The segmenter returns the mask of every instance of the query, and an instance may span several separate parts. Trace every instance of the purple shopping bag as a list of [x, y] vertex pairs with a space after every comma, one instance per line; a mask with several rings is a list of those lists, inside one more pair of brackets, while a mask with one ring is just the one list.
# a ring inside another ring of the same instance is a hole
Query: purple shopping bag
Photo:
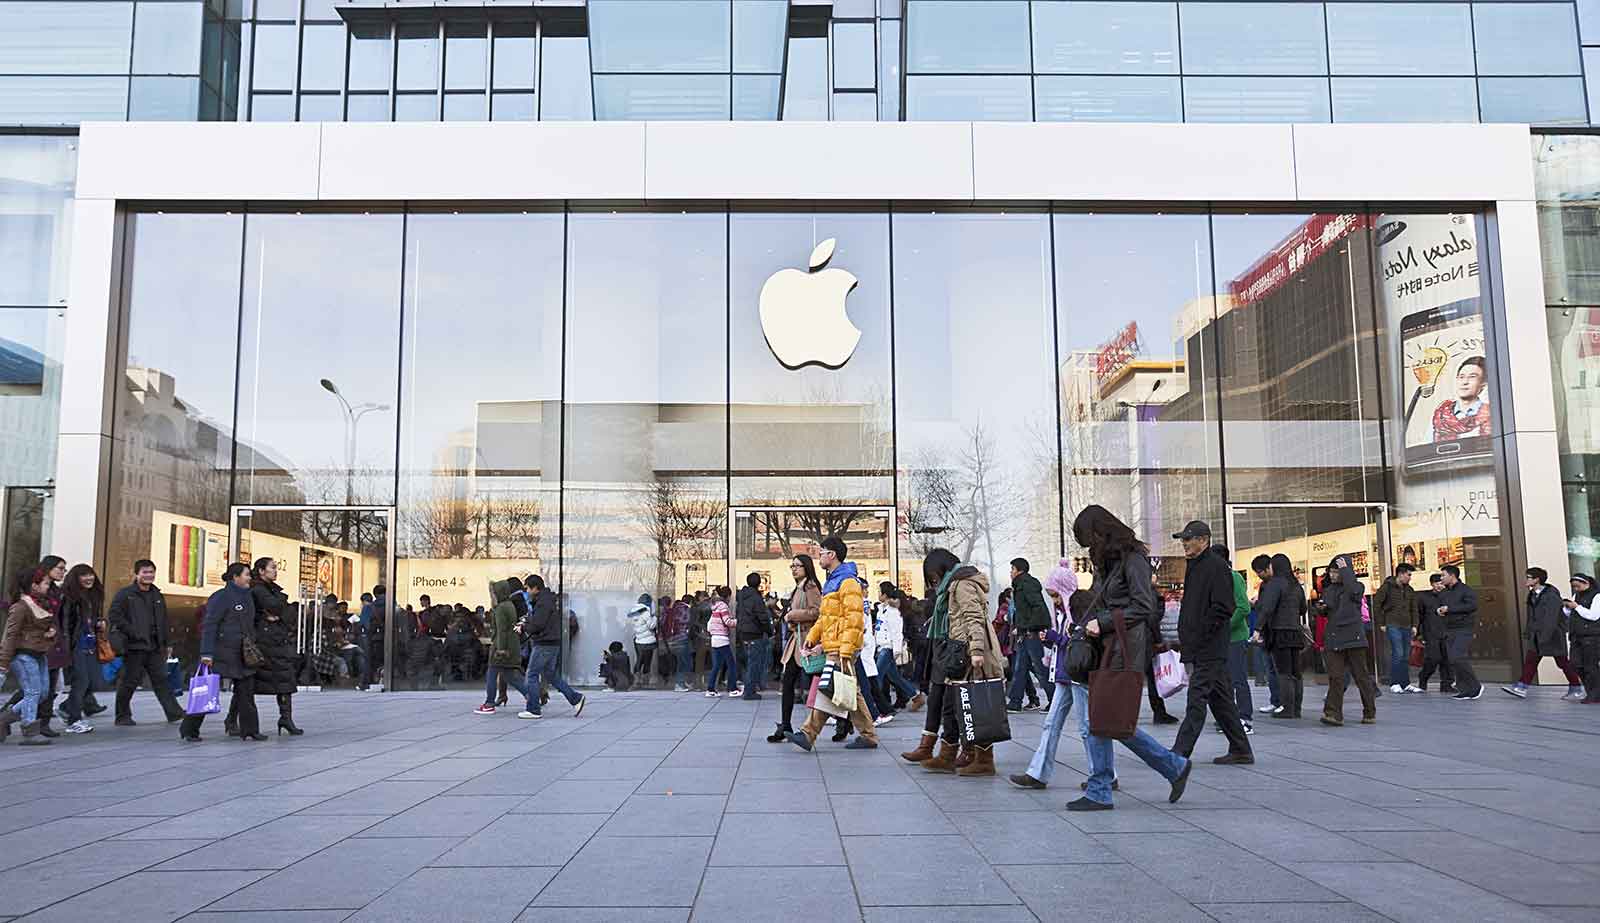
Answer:
[[189, 715], [204, 715], [220, 712], [220, 678], [205, 664], [201, 664], [198, 671], [189, 681], [185, 712]]

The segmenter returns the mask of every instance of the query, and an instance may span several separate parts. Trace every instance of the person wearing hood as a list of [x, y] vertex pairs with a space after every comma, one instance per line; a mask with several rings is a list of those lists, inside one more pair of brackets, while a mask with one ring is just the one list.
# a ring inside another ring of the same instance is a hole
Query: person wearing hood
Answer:
[[1321, 723], [1331, 726], [1344, 725], [1343, 706], [1347, 672], [1354, 677], [1363, 706], [1362, 724], [1376, 723], [1376, 683], [1370, 661], [1362, 612], [1364, 586], [1356, 577], [1348, 555], [1339, 555], [1330, 562], [1322, 595], [1330, 611], [1324, 637], [1324, 654], [1327, 666], [1328, 686]]
[[1212, 761], [1218, 764], [1253, 764], [1253, 754], [1228, 677], [1227, 664], [1231, 626], [1236, 607], [1234, 576], [1227, 561], [1212, 551], [1212, 533], [1208, 524], [1195, 519], [1171, 537], [1180, 540], [1187, 560], [1178, 626], [1182, 662], [1190, 666], [1186, 712], [1172, 749], [1179, 754], [1190, 756], [1204, 726], [1208, 707], [1228, 740], [1228, 753]]
[[1517, 683], [1502, 688], [1506, 693], [1525, 699], [1529, 685], [1535, 681], [1539, 662], [1543, 657], [1552, 657], [1568, 682], [1568, 690], [1562, 700], [1575, 702], [1584, 698], [1581, 678], [1568, 659], [1569, 616], [1563, 606], [1559, 592], [1547, 584], [1548, 572], [1538, 567], [1529, 567], [1526, 571], [1528, 598], [1528, 620], [1523, 632], [1523, 638], [1527, 645], [1521, 676]]
[[[255, 606], [255, 640], [265, 661], [255, 670], [254, 695], [275, 696], [279, 714], [276, 727], [279, 735], [300, 736], [305, 732], [294, 723], [292, 698], [297, 689], [297, 663], [296, 626], [288, 617], [289, 598], [275, 581], [278, 574], [278, 564], [271, 558], [263, 557], [255, 561], [251, 571], [251, 593]], [[224, 722], [230, 737], [238, 734], [237, 695]]]
[[[1087, 602], [1072, 601], [1077, 589], [1077, 580], [1069, 559], [1062, 558], [1047, 579], [1044, 585], [1045, 594], [1052, 604], [1052, 627], [1046, 631], [1046, 641], [1055, 647], [1053, 679], [1055, 687], [1050, 709], [1041, 732], [1040, 740], [1026, 772], [1009, 776], [1009, 781], [1018, 787], [1032, 789], [1045, 789], [1055, 771], [1055, 754], [1066, 720], [1075, 704], [1075, 696], [1083, 702], [1083, 710], [1087, 709], [1087, 692], [1077, 693], [1068, 669], [1068, 647], [1073, 643], [1088, 643], [1081, 636], [1075, 641], [1074, 630], [1087, 615]], [[1069, 601], [1071, 606], [1084, 608], [1083, 612], [1069, 612]], [[1087, 751], [1087, 734], [1083, 737]]]
[[[988, 614], [990, 584], [986, 575], [975, 566], [963, 565], [950, 573], [947, 590], [948, 633], [951, 640], [966, 643], [969, 662], [965, 680], [983, 680], [1004, 679], [1005, 659]], [[955, 773], [960, 776], [993, 776], [996, 772], [992, 745], [963, 746], [955, 762]], [[952, 721], [956, 721], [959, 700], [957, 695], [946, 693], [943, 706]]]
[[521, 637], [517, 627], [529, 613], [521, 580], [514, 577], [491, 584], [491, 595], [495, 605], [489, 615], [490, 645], [489, 662], [485, 675], [485, 701], [473, 711], [477, 715], [492, 715], [496, 713], [496, 705], [501, 681], [530, 700], [527, 687], [519, 675], [522, 663], [521, 652]]
[[[246, 741], [263, 741], [268, 738], [259, 733], [259, 718], [254, 702], [256, 670], [244, 662], [244, 643], [255, 641], [256, 608], [250, 585], [250, 571], [244, 563], [229, 564], [223, 575], [223, 587], [211, 595], [206, 604], [201, 627], [200, 660], [203, 665], [214, 669], [216, 674], [232, 681], [232, 698], [237, 701], [238, 739]], [[180, 740], [191, 743], [200, 742], [199, 731], [205, 717], [204, 713], [185, 715], [180, 725]]]
[[1278, 694], [1281, 710], [1272, 713], [1272, 717], [1280, 719], [1299, 719], [1302, 715], [1304, 687], [1300, 664], [1301, 653], [1305, 646], [1305, 618], [1307, 607], [1305, 592], [1295, 575], [1292, 563], [1285, 554], [1271, 556], [1268, 567], [1269, 576], [1262, 585], [1257, 601], [1258, 622], [1257, 637], [1272, 659], [1279, 686]]
[[769, 637], [772, 632], [771, 616], [761, 591], [761, 574], [751, 571], [736, 597], [736, 639], [740, 646], [745, 674], [743, 700], [758, 700], [762, 698], [759, 692], [771, 662]]
[[[818, 617], [804, 640], [809, 648], [821, 644], [827, 661], [818, 695], [831, 694], [830, 673], [840, 673], [858, 679], [857, 694], [846, 718], [858, 732], [857, 738], [846, 745], [846, 749], [874, 749], [879, 745], [874, 725], [865, 708], [864, 692], [860, 688], [861, 677], [854, 677], [854, 665], [861, 646], [865, 622], [865, 581], [858, 576], [856, 565], [846, 560], [848, 546], [836, 535], [822, 540], [818, 561], [828, 575], [823, 587]], [[801, 729], [791, 734], [789, 740], [803, 750], [811, 750], [828, 717], [821, 709], [812, 709]]]
[[[929, 771], [951, 772], [957, 769], [959, 730], [954, 710], [945, 706], [946, 699], [954, 699], [940, 665], [940, 654], [949, 639], [949, 583], [961, 563], [952, 551], [935, 547], [924, 556], [923, 573], [925, 590], [924, 607], [927, 614], [925, 628], [928, 651], [925, 665], [928, 693], [925, 726], [918, 747], [899, 755], [902, 759], [919, 764]], [[939, 748], [936, 756], [934, 749], [936, 742]]]
[[529, 611], [526, 621], [530, 649], [524, 682], [525, 710], [518, 713], [518, 719], [538, 719], [542, 717], [542, 686], [546, 682], [564, 697], [573, 708], [573, 717], [580, 717], [588, 699], [568, 685], [561, 675], [557, 663], [562, 641], [562, 620], [555, 593], [547, 587], [542, 576], [533, 573], [523, 582], [529, 601]]
[[658, 640], [656, 632], [659, 622], [658, 617], [653, 608], [653, 600], [650, 594], [644, 593], [639, 596], [635, 605], [626, 616], [633, 626], [633, 642], [636, 655], [635, 674], [641, 686], [648, 686], [652, 661]]
[[736, 616], [729, 609], [728, 600], [733, 594], [728, 586], [719, 586], [714, 595], [707, 630], [711, 640], [712, 664], [706, 683], [706, 698], [718, 698], [717, 686], [719, 679], [726, 677], [727, 693], [731, 696], [736, 688], [736, 665], [733, 657], [731, 636], [737, 626]]
[[1580, 573], [1572, 576], [1570, 583], [1572, 596], [1562, 601], [1569, 615], [1569, 631], [1570, 641], [1577, 668], [1586, 687], [1586, 695], [1581, 702], [1585, 704], [1600, 704], [1600, 606], [1596, 605], [1597, 588], [1593, 577]]

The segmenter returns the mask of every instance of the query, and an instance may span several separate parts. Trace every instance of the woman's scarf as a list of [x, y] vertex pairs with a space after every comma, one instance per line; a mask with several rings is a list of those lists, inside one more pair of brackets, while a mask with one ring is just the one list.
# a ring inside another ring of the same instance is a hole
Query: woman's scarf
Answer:
[[952, 567], [942, 579], [937, 589], [933, 615], [928, 630], [928, 640], [942, 640], [948, 638], [949, 622], [949, 608], [948, 589], [957, 568]]

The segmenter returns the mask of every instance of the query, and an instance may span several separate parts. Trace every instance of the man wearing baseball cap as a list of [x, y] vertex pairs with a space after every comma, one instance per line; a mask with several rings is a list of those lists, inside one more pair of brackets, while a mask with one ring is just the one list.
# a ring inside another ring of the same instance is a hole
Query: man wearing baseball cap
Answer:
[[1211, 551], [1211, 529], [1205, 521], [1192, 521], [1172, 537], [1181, 541], [1187, 560], [1178, 627], [1181, 658], [1190, 671], [1186, 712], [1172, 750], [1188, 758], [1203, 728], [1208, 705], [1229, 742], [1229, 753], [1212, 761], [1218, 764], [1253, 764], [1253, 754], [1234, 700], [1226, 667], [1230, 634], [1229, 627], [1235, 609], [1234, 582], [1228, 563]]

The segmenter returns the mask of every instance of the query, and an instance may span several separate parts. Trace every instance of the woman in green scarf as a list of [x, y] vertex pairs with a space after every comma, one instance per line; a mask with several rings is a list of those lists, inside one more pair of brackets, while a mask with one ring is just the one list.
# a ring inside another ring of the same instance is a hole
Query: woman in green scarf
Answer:
[[[939, 668], [940, 651], [949, 637], [949, 586], [960, 561], [950, 550], [935, 547], [924, 559], [925, 603], [930, 614], [927, 630], [929, 647], [928, 668], [929, 691], [924, 732], [917, 748], [901, 754], [903, 759], [921, 764], [926, 768], [947, 772], [955, 770], [959, 739], [954, 711], [945, 705], [948, 687]], [[936, 757], [934, 750], [936, 741], [940, 746]], [[938, 733], [942, 722], [943, 734]]]

